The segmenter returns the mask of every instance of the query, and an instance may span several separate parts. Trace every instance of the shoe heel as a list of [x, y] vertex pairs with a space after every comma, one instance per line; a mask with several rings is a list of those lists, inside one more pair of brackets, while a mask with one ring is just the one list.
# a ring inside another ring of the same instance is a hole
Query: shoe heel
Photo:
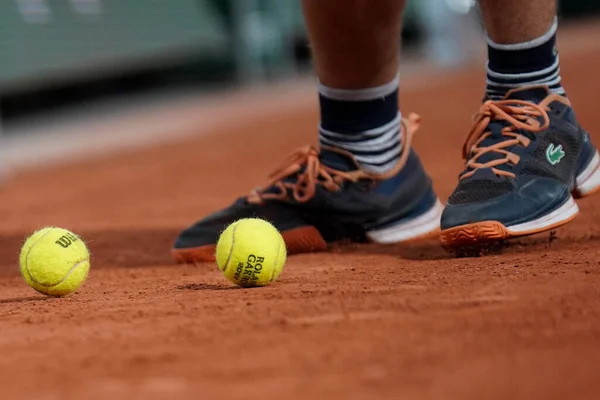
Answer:
[[440, 224], [442, 212], [444, 208], [443, 204], [437, 199], [431, 208], [420, 215], [408, 220], [399, 221], [399, 222], [382, 228], [370, 230], [365, 233], [368, 239], [373, 242], [383, 244], [398, 243], [430, 237], [434, 235], [439, 235], [440, 229]]
[[580, 198], [588, 196], [592, 194], [600, 189], [600, 156], [597, 149], [592, 159], [588, 165], [576, 178], [575, 188], [572, 193], [574, 198]]

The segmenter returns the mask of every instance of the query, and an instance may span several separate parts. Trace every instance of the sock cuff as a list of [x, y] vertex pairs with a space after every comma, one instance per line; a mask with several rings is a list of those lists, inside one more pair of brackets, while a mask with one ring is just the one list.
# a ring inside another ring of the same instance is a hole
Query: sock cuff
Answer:
[[494, 49], [499, 50], [509, 51], [520, 50], [525, 50], [537, 47], [549, 41], [556, 34], [558, 26], [558, 19], [556, 15], [550, 29], [543, 35], [539, 37], [529, 41], [520, 43], [512, 44], [499, 44], [495, 42], [486, 34], [486, 39], [488, 46]]
[[400, 77], [398, 72], [393, 80], [383, 85], [370, 88], [358, 89], [342, 89], [327, 87], [319, 82], [318, 88], [319, 94], [329, 99], [333, 100], [353, 102], [376, 100], [390, 95], [394, 93], [398, 90]]

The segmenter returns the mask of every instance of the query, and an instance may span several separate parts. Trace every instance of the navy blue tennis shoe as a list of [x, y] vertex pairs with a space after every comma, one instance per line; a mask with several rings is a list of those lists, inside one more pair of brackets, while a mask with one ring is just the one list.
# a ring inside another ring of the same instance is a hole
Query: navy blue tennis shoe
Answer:
[[323, 146], [319, 149], [309, 146], [298, 149], [271, 175], [269, 184], [235, 200], [230, 206], [204, 218], [181, 232], [174, 244], [172, 254], [177, 262], [191, 262], [214, 261], [215, 246], [221, 232], [230, 224], [242, 218], [262, 218], [272, 223], [282, 233], [289, 254], [324, 251], [330, 243], [341, 241], [369, 241], [379, 243], [398, 243], [433, 235], [438, 236], [442, 206], [433, 190], [431, 180], [425, 172], [417, 155], [411, 147], [411, 139], [418, 127], [419, 117], [414, 113], [402, 122], [402, 154], [396, 166], [390, 172], [380, 175], [371, 173], [362, 169], [351, 154], [338, 149]]
[[546, 86], [532, 86], [511, 91], [500, 101], [485, 101], [476, 117], [475, 124], [463, 147], [463, 155], [466, 165], [459, 177], [459, 183], [447, 202], [441, 221], [441, 241], [444, 246], [454, 248], [524, 236], [550, 230], [569, 222], [578, 214], [579, 209], [574, 199], [587, 196], [600, 189], [600, 157], [588, 134], [578, 123], [570, 103], [566, 97], [551, 93]]

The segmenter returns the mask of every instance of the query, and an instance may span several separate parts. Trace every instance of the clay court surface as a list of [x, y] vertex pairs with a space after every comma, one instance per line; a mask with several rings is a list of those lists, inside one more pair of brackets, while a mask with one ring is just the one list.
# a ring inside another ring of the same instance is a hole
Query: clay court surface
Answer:
[[[3, 398], [47, 400], [72, 399], [300, 399], [597, 399], [600, 395], [600, 195], [580, 201], [581, 214], [572, 224], [558, 230], [553, 241], [548, 233], [517, 242], [501, 253], [482, 258], [454, 258], [444, 252], [435, 240], [408, 246], [338, 245], [325, 254], [291, 256], [278, 282], [261, 289], [237, 289], [226, 281], [214, 265], [180, 266], [173, 263], [168, 252], [177, 231], [262, 182], [267, 172], [294, 146], [315, 141], [317, 102], [302, 102], [296, 109], [244, 121], [231, 116], [231, 123], [213, 135], [193, 137], [155, 149], [18, 173], [0, 192], [1, 241], [0, 312], [0, 379]], [[443, 201], [449, 196], [461, 168], [460, 149], [482, 94], [484, 73], [480, 67], [430, 78], [432, 83], [402, 94], [402, 110], [419, 112], [424, 118], [415, 145], [433, 178]], [[17, 272], [17, 256], [23, 237], [34, 229], [52, 224], [78, 231], [89, 244], [94, 258], [89, 280], [75, 295], [60, 299], [44, 298], [26, 285]], [[600, 50], [583, 51], [573, 48], [561, 51], [564, 83], [581, 121], [600, 144], [599, 80]], [[580, 40], [597, 41], [597, 33]]]

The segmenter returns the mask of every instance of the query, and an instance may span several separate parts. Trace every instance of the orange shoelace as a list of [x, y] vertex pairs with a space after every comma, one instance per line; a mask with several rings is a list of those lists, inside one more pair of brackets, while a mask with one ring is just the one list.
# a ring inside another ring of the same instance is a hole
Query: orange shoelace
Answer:
[[[509, 100], [493, 101], [489, 100], [484, 103], [475, 117], [474, 125], [463, 146], [463, 158], [466, 162], [466, 166], [471, 170], [462, 175], [459, 179], [464, 179], [473, 175], [478, 169], [489, 168], [497, 175], [515, 178], [514, 174], [510, 172], [495, 168], [506, 163], [518, 164], [520, 157], [506, 149], [514, 146], [521, 145], [527, 147], [532, 140], [516, 131], [521, 130], [535, 133], [543, 131], [549, 126], [548, 107], [521, 100]], [[479, 147], [481, 143], [493, 134], [486, 130], [492, 121], [504, 121], [509, 124], [502, 129], [502, 134], [507, 139], [490, 146]], [[476, 160], [480, 157], [490, 152], [499, 153], [505, 157], [481, 163]], [[538, 117], [543, 117], [544, 123], [540, 124]]]
[[[298, 202], [305, 202], [311, 199], [314, 195], [317, 183], [329, 191], [334, 192], [340, 190], [341, 183], [345, 180], [355, 180], [353, 174], [350, 172], [339, 171], [323, 165], [320, 163], [318, 150], [312, 146], [304, 146], [293, 151], [269, 177], [270, 183], [267, 187], [276, 187], [278, 191], [272, 192], [266, 192], [261, 188], [254, 189], [247, 197], [248, 203], [260, 203], [266, 199], [277, 199], [284, 200], [288, 198], [288, 189], [291, 189], [293, 199]], [[294, 182], [286, 182], [285, 179], [295, 174]]]
[[[400, 159], [395, 167], [384, 175], [374, 175], [360, 169], [358, 165], [356, 170], [350, 171], [340, 171], [322, 164], [319, 158], [319, 152], [314, 146], [304, 146], [293, 151], [269, 177], [269, 184], [264, 188], [254, 188], [246, 198], [247, 203], [259, 204], [268, 199], [287, 200], [291, 197], [298, 203], [306, 202], [313, 198], [318, 184], [330, 192], [340, 191], [342, 185], [345, 181], [356, 182], [361, 179], [379, 180], [386, 179], [397, 174], [406, 163], [409, 155], [413, 136], [420, 124], [420, 116], [412, 113], [402, 122], [403, 128], [403, 149]], [[330, 148], [329, 150], [350, 156], [346, 152]], [[268, 190], [275, 187], [277, 190]], [[290, 176], [294, 179], [287, 180]]]

